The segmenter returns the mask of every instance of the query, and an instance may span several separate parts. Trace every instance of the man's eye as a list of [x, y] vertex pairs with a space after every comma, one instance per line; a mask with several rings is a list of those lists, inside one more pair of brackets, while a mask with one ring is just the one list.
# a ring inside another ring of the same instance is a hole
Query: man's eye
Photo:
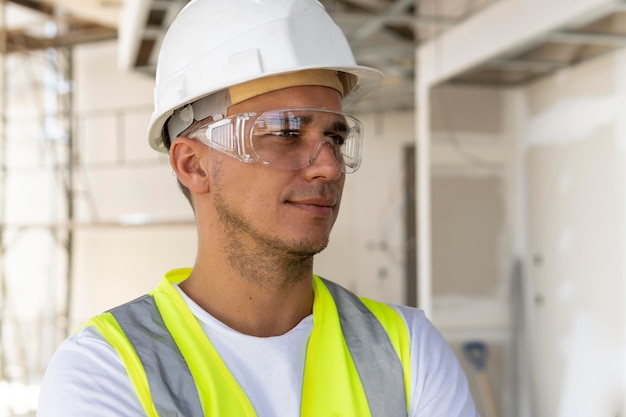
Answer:
[[269, 132], [270, 135], [285, 138], [297, 138], [301, 135], [299, 130], [280, 130], [278, 131]]
[[343, 145], [346, 139], [345, 138], [343, 135], [335, 133], [328, 133], [326, 136], [332, 140], [335, 144], [339, 145]]

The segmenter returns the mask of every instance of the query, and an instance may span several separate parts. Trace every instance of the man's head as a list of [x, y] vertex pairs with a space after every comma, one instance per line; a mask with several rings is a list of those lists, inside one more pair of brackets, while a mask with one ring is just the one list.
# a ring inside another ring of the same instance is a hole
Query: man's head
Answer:
[[324, 248], [338, 212], [346, 173], [358, 169], [363, 138], [360, 122], [342, 112], [343, 106], [372, 90], [383, 78], [379, 71], [357, 65], [343, 33], [316, 0], [192, 0], [175, 19], [163, 41], [157, 65], [154, 112], [150, 121], [149, 140], [153, 149], [170, 154], [170, 162], [195, 211], [202, 243], [214, 247], [216, 239], [234, 264], [245, 270], [244, 248], [252, 249], [258, 264], [258, 254], [290, 254], [295, 259], [308, 257]]

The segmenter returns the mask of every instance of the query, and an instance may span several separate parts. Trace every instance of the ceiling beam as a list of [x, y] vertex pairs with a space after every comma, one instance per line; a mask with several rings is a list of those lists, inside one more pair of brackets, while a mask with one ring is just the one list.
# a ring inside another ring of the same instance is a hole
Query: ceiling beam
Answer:
[[66, 47], [81, 44], [116, 39], [118, 29], [66, 14], [58, 14], [58, 9], [53, 3], [49, 2], [30, 0], [7, 0], [11, 3], [41, 14], [44, 18], [56, 24], [59, 28], [58, 32], [53, 36], [47, 36], [37, 29], [29, 28], [12, 28], [7, 30], [6, 50], [0, 50], [3, 53], [12, 53], [39, 50], [50, 48]]
[[50, 48], [68, 47], [76, 45], [116, 39], [118, 30], [98, 25], [86, 25], [80, 28], [74, 28], [71, 30], [52, 37], [35, 36], [22, 29], [16, 29], [7, 31], [7, 50], [1, 52], [12, 53], [39, 50]]
[[524, 71], [545, 72], [552, 72], [566, 67], [570, 65], [569, 63], [555, 62], [551, 61], [533, 60], [507, 59], [503, 58], [496, 58], [488, 62], [484, 67], [491, 68], [496, 68], [506, 70]]
[[578, 44], [610, 45], [615, 46], [626, 46], [626, 35], [609, 34], [585, 32], [565, 31], [556, 31], [548, 34], [546, 38], [550, 41], [554, 42]]
[[414, 4], [415, 0], [397, 0], [387, 8], [379, 15], [366, 22], [347, 37], [353, 41], [361, 41], [371, 36], [381, 29], [386, 23], [388, 18], [404, 13], [408, 7]]
[[54, 15], [55, 8], [52, 4], [44, 3], [40, 1], [32, 0], [8, 0], [8, 2], [27, 8], [31, 10], [39, 12], [43, 14], [50, 15], [50, 16]]

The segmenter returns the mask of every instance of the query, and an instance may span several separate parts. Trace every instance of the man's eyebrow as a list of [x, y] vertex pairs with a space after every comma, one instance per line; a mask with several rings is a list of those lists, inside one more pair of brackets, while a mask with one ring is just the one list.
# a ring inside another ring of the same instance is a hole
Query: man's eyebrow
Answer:
[[312, 122], [313, 118], [313, 116], [309, 114], [304, 114], [306, 113], [302, 114], [295, 114], [294, 117], [297, 118], [302, 125], [309, 124]]
[[[330, 123], [330, 130], [340, 132], [346, 132], [349, 130], [348, 125], [344, 118], [338, 118], [333, 119]], [[304, 113], [298, 113], [292, 114], [287, 119], [297, 119], [300, 125], [303, 126], [313, 123], [314, 117], [312, 114]]]
[[[332, 130], [339, 131], [348, 131], [348, 127], [345, 119], [337, 117], [330, 123]], [[301, 114], [297, 115], [302, 125], [310, 124], [313, 120], [313, 116], [309, 114]]]
[[346, 122], [341, 120], [336, 120], [333, 124], [333, 130], [342, 132], [346, 132], [349, 130]]

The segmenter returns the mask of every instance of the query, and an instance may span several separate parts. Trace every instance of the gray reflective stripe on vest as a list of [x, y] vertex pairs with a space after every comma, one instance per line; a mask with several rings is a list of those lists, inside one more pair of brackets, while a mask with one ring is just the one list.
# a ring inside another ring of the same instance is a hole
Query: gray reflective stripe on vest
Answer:
[[[192, 375], [179, 349], [165, 325], [152, 296], [146, 295], [132, 302], [125, 304], [110, 311], [134, 348], [146, 372], [151, 396], [156, 410], [159, 416], [203, 416], [201, 404]], [[372, 417], [407, 417], [403, 372], [400, 360], [384, 328], [371, 312], [355, 295], [338, 285], [323, 279], [336, 304], [342, 331], [365, 393]]]
[[173, 416], [183, 416], [187, 417], [203, 415], [201, 404], [191, 372], [179, 349], [165, 325], [153, 297], [148, 294], [134, 301], [111, 310], [110, 312], [114, 317], [137, 353], [146, 373], [150, 392], [155, 409], [160, 417]]
[[365, 306], [357, 296], [338, 285], [322, 278], [333, 298], [337, 307], [343, 335], [360, 378], [368, 403], [372, 417], [408, 416], [407, 412], [402, 364], [384, 328], [369, 309]]

